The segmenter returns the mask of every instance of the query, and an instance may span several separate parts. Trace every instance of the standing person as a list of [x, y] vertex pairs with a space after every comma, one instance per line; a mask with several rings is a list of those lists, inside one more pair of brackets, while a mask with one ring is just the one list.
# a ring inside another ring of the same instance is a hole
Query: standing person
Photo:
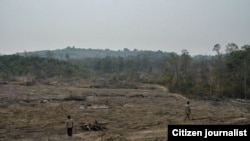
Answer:
[[68, 137], [69, 135], [71, 138], [72, 134], [72, 130], [74, 126], [74, 122], [70, 115], [67, 116], [66, 125]]
[[187, 118], [189, 120], [190, 120], [190, 116], [191, 112], [190, 103], [188, 100], [185, 106], [185, 112], [186, 116], [184, 120], [185, 122]]

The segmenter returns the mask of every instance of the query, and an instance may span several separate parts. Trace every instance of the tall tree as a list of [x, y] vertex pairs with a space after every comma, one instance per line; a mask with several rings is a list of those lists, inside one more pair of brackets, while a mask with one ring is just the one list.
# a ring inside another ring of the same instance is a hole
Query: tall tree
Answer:
[[212, 50], [217, 52], [217, 55], [221, 54], [220, 53], [221, 45], [219, 44], [215, 44], [213, 48], [214, 49]]
[[244, 62], [244, 90], [245, 100], [247, 100], [247, 87], [248, 89], [247, 81], [250, 77], [250, 70], [249, 65], [250, 67], [250, 45], [245, 45], [241, 48], [245, 51]]
[[225, 78], [224, 76], [225, 66], [223, 61], [223, 57], [222, 59], [223, 55], [220, 53], [221, 45], [219, 44], [215, 44], [213, 48], [213, 51], [216, 51], [217, 55], [217, 58], [214, 59], [214, 69], [213, 76], [212, 76], [214, 79], [215, 90], [218, 95], [222, 95], [223, 94], [222, 91], [221, 84], [223, 80], [221, 79]]
[[233, 51], [237, 51], [239, 49], [238, 45], [237, 45], [234, 43], [228, 43], [226, 46], [226, 53], [229, 53]]

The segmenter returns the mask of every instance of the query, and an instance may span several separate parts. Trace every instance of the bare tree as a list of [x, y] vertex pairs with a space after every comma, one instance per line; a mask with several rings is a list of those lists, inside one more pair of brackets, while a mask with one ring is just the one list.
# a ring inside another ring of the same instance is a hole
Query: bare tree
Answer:
[[218, 56], [220, 53], [221, 45], [219, 44], [215, 44], [213, 50], [214, 51], [218, 52], [217, 53]]

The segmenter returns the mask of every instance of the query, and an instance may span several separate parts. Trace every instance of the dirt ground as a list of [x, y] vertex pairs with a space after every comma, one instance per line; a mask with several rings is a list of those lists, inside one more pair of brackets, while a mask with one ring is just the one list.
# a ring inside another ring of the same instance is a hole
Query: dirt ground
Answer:
[[[10, 84], [0, 85], [0, 141], [66, 141], [70, 140], [79, 141], [167, 141], [167, 126], [170, 124], [250, 124], [250, 102], [245, 102], [235, 99], [189, 99], [179, 94], [169, 93], [167, 89], [158, 85], [141, 85], [136, 89], [118, 89], [90, 88], [86, 85], [80, 83], [72, 84], [67, 84], [51, 83], [50, 85], [38, 84], [31, 86], [27, 86], [16, 84]], [[100, 131], [85, 131], [81, 129], [81, 125], [86, 122], [93, 123], [95, 119], [99, 122], [107, 129]], [[75, 122], [75, 126], [72, 139], [66, 136], [65, 122], [67, 115], [71, 115]], [[192, 120], [184, 121], [184, 105], [188, 99], [191, 104], [192, 115], [191, 116]]]

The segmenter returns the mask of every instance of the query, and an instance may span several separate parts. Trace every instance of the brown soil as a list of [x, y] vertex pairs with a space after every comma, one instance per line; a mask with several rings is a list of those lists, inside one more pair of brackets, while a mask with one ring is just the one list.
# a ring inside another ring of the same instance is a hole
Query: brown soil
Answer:
[[[170, 124], [250, 124], [250, 103], [232, 99], [225, 99], [221, 100], [215, 99], [189, 99], [179, 94], [169, 93], [167, 89], [161, 86], [155, 85], [141, 85], [136, 89], [115, 89], [91, 88], [78, 83], [74, 85], [70, 84], [63, 84], [56, 83], [47, 85], [43, 84], [38, 84], [31, 86], [26, 86], [15, 84], [0, 85], [0, 141], [10, 140], [17, 141], [65, 141], [69, 140], [80, 141], [167, 141], [167, 126]], [[96, 120], [101, 123], [107, 128], [101, 131], [83, 131], [80, 127], [83, 123], [88, 122], [92, 123]], [[66, 136], [65, 122], [67, 115], [71, 115], [75, 122], [75, 126], [72, 139]], [[192, 120], [184, 121], [184, 106], [187, 100], [191, 101], [192, 116]], [[84, 97], [86, 98], [78, 101], [74, 100], [66, 100], [63, 98], [75, 97]]]

